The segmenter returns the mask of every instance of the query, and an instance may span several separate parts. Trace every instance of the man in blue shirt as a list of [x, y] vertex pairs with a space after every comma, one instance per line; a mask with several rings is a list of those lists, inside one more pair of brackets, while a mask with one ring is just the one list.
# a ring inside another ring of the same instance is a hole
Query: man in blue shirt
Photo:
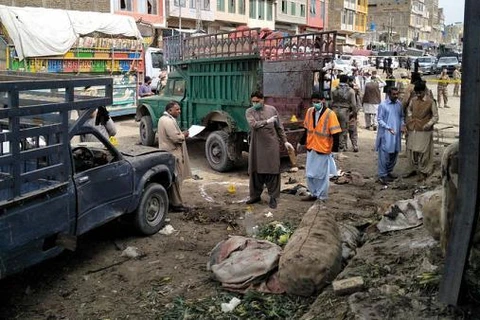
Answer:
[[144, 80], [144, 82], [139, 88], [139, 96], [142, 97], [150, 96], [154, 94], [151, 89], [150, 84], [151, 86], [152, 79], [148, 76], [146, 76]]
[[401, 133], [405, 130], [404, 125], [404, 117], [402, 104], [398, 99], [399, 91], [397, 87], [389, 87], [388, 98], [379, 105], [377, 116], [378, 124], [378, 129], [376, 141], [376, 151], [378, 151], [378, 170], [379, 182], [385, 185], [389, 182], [393, 181], [396, 177], [392, 172], [396, 163], [398, 155], [401, 150]]

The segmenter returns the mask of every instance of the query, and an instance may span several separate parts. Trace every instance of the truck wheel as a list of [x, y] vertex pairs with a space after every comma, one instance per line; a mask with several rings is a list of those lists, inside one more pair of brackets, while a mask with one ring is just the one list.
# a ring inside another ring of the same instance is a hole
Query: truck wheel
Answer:
[[149, 184], [144, 190], [142, 197], [138, 207], [134, 214], [134, 223], [137, 230], [144, 235], [151, 235], [158, 232], [163, 227], [166, 215], [169, 207], [169, 203], [167, 193], [163, 186], [156, 183]]
[[153, 146], [155, 141], [155, 134], [153, 130], [152, 121], [151, 116], [147, 115], [141, 117], [139, 129], [140, 131], [140, 137], [142, 145], [149, 146]]
[[220, 172], [224, 172], [229, 170], [233, 167], [234, 163], [228, 156], [228, 133], [224, 131], [215, 131], [210, 133], [206, 141], [205, 148], [205, 152], [208, 162], [212, 169]]

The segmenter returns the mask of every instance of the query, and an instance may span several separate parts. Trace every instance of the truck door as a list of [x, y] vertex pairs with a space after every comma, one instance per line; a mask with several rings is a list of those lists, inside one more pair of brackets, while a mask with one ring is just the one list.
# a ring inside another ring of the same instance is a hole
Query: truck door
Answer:
[[78, 218], [77, 221], [77, 235], [82, 234], [96, 227], [125, 213], [130, 203], [133, 193], [132, 167], [119, 153], [108, 144], [92, 134], [88, 134], [86, 138], [82, 139], [85, 142], [73, 143], [79, 139], [74, 137], [71, 144], [74, 167], [74, 180], [76, 187]]

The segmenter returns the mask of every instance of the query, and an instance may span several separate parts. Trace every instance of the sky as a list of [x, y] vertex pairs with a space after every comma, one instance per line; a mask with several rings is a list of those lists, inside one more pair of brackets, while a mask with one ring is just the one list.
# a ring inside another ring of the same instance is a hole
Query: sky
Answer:
[[450, 24], [456, 22], [463, 22], [464, 20], [464, 10], [465, 0], [439, 0], [439, 7], [444, 8], [445, 22], [445, 24]]

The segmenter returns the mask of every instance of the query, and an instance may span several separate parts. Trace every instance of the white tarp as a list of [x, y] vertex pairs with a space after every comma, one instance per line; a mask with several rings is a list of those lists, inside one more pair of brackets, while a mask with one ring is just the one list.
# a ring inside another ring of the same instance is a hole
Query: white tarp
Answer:
[[21, 60], [27, 57], [35, 57], [65, 54], [75, 43], [79, 36], [88, 34], [96, 31], [110, 35], [130, 37], [134, 37], [138, 39], [142, 38], [133, 17], [95, 12], [88, 12], [28, 7], [12, 7], [0, 5], [0, 18], [14, 44], [18, 56]]

